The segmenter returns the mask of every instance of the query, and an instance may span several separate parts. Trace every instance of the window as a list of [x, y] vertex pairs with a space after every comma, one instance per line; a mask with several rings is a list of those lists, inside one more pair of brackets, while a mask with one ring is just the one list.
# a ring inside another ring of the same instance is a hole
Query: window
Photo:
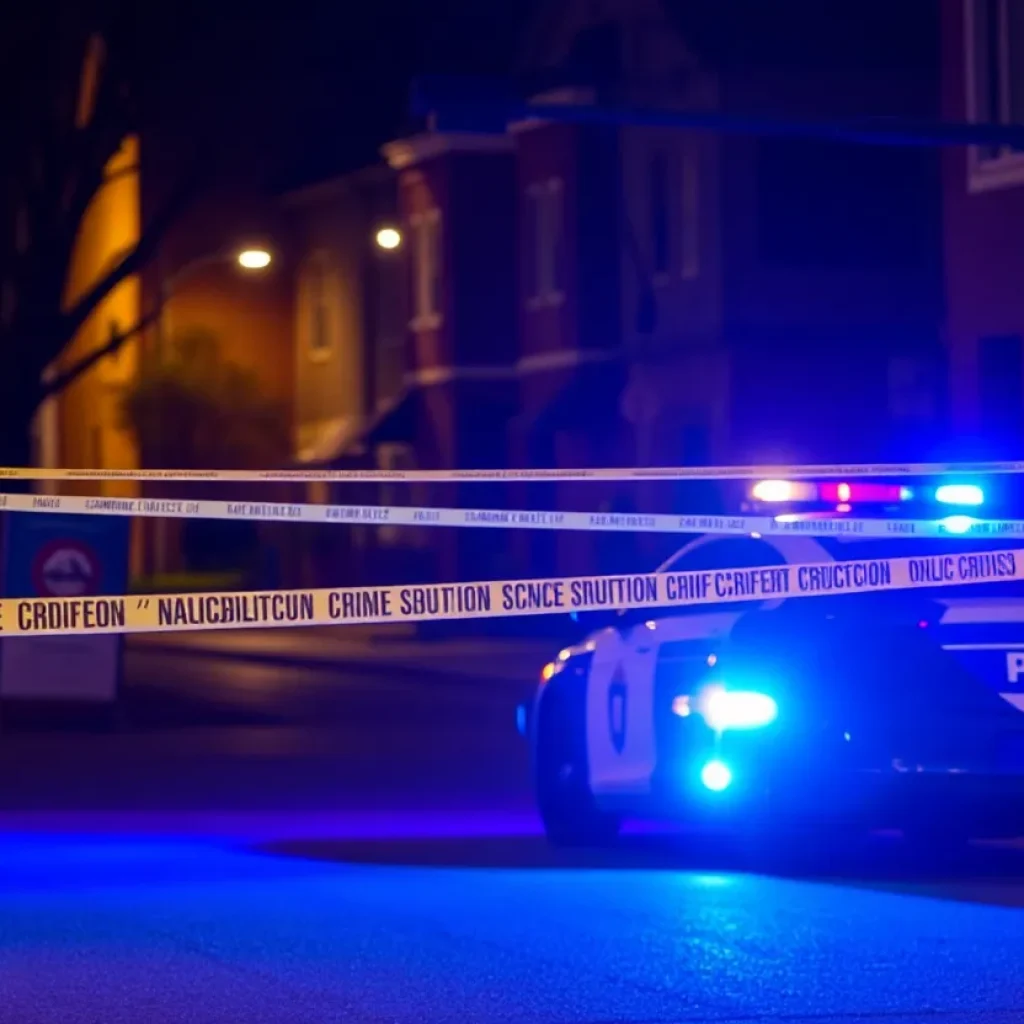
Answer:
[[651, 159], [649, 167], [648, 197], [649, 201], [649, 225], [651, 244], [652, 270], [656, 277], [665, 277], [671, 269], [672, 257], [670, 239], [671, 209], [671, 161], [668, 153], [662, 151], [654, 154]]
[[670, 274], [676, 271], [686, 280], [698, 277], [698, 179], [696, 154], [688, 152], [657, 151], [652, 155], [648, 167], [648, 228], [652, 274], [656, 281], [667, 282]]
[[903, 355], [893, 355], [888, 362], [888, 401], [890, 417], [898, 421], [929, 422], [936, 417], [936, 384], [932, 364], [921, 358]]
[[693, 152], [685, 152], [682, 163], [681, 200], [681, 231], [680, 248], [681, 274], [684, 279], [693, 279], [699, 275], [699, 174], [697, 153]]
[[320, 255], [314, 258], [309, 265], [306, 277], [306, 296], [308, 344], [310, 357], [315, 360], [322, 360], [327, 358], [333, 346], [334, 334], [333, 308], [331, 302], [331, 281], [330, 263], [325, 256]]
[[[1017, 0], [965, 0], [965, 19], [967, 110], [971, 122], [1006, 125], [1024, 123], [1024, 5]], [[1024, 183], [1024, 153], [1021, 149], [994, 145], [970, 146], [968, 162], [968, 188], [973, 191]]]
[[1002, 446], [1017, 457], [1024, 430], [1024, 355], [1021, 338], [1015, 335], [984, 337], [979, 341], [978, 360], [979, 392], [982, 431], [985, 437]]
[[564, 228], [563, 186], [559, 179], [552, 179], [529, 186], [526, 195], [525, 238], [526, 275], [528, 302], [531, 306], [558, 304], [562, 299], [562, 271]]
[[414, 215], [410, 219], [412, 238], [412, 256], [414, 311], [412, 326], [414, 330], [437, 328], [442, 319], [442, 276], [441, 218], [439, 209], [434, 208], [423, 213]]

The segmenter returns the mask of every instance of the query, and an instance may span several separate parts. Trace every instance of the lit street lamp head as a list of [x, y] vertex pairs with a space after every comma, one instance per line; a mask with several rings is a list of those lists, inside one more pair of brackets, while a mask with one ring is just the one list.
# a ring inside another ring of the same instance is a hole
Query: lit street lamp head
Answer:
[[264, 269], [271, 263], [272, 259], [271, 255], [267, 250], [261, 249], [247, 249], [239, 253], [237, 257], [238, 264], [243, 268], [247, 270], [253, 270]]
[[382, 227], [376, 233], [375, 240], [378, 247], [385, 250], [394, 250], [400, 246], [402, 238], [401, 234], [395, 227]]

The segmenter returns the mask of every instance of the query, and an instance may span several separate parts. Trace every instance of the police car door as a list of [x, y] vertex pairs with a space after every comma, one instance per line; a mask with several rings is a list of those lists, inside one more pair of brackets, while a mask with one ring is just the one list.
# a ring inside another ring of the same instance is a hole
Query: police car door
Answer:
[[[979, 685], [998, 695], [1010, 705], [1024, 712], [1024, 582], [1006, 580], [977, 586], [939, 587], [933, 590], [908, 592], [908, 596], [927, 596], [935, 605], [938, 615], [932, 626], [940, 646], [965, 669]], [[839, 557], [857, 558], [896, 557], [911, 555], [932, 556], [947, 555], [951, 552], [1020, 549], [1019, 541], [998, 539], [956, 540], [951, 538], [921, 539], [910, 542], [837, 539], [841, 545], [851, 549]], [[1024, 557], [1023, 548], [1017, 558]]]
[[[714, 605], [659, 609], [626, 617], [623, 628], [603, 630], [597, 637], [587, 685], [587, 749], [590, 788], [595, 797], [648, 794], [657, 759], [655, 726], [661, 701], [673, 699], [665, 693], [675, 681], [682, 685], [691, 672], [707, 670], [708, 659], [745, 611], [773, 606], [776, 602], [742, 601]], [[689, 543], [658, 571], [701, 571], [832, 560], [828, 552], [812, 539], [803, 537], [762, 539], [705, 536]]]
[[979, 588], [979, 594], [991, 589], [1005, 591], [992, 596], [940, 599], [941, 614], [938, 625], [941, 646], [949, 652], [983, 685], [995, 692], [1018, 710], [1024, 711], [1024, 600], [1019, 595], [1024, 587], [1018, 583], [992, 588]]

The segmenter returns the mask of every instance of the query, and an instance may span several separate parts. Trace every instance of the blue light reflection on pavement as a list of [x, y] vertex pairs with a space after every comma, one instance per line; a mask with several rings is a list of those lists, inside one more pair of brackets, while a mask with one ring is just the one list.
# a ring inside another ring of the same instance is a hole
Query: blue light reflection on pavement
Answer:
[[[153, 820], [148, 834], [9, 833], [0, 838], [0, 978], [5, 979], [0, 1021], [182, 1020], [312, 1021], [337, 1019], [345, 1011], [355, 1021], [576, 1021], [725, 1020], [768, 1010], [776, 1014], [882, 1013], [916, 1015], [930, 1010], [997, 1011], [1020, 1005], [1024, 982], [1019, 962], [1020, 911], [831, 885], [708, 871], [430, 867], [323, 862], [251, 852], [241, 826], [189, 836], [178, 822], [161, 838]], [[376, 818], [332, 816], [339, 840], [430, 833], [426, 818], [390, 815]], [[436, 816], [434, 834], [457, 835], [462, 816]], [[303, 822], [289, 818], [277, 831], [298, 836]]]

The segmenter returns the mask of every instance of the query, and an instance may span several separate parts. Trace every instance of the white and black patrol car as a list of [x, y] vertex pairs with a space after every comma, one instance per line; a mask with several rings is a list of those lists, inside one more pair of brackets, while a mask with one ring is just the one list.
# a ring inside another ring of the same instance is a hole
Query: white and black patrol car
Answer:
[[[844, 825], [895, 829], [933, 841], [1024, 836], [1024, 583], [1012, 582], [800, 600], [759, 600], [622, 613], [544, 666], [534, 701], [520, 710], [520, 727], [531, 743], [537, 802], [549, 840], [560, 845], [589, 845], [613, 841], [625, 819], [666, 819], [684, 823]], [[1016, 548], [1020, 542], [967, 539], [901, 540], [787, 535], [774, 536], [701, 536], [682, 547], [659, 571], [730, 569], [868, 558]], [[798, 515], [846, 516], [854, 506], [844, 485], [841, 506]]]

